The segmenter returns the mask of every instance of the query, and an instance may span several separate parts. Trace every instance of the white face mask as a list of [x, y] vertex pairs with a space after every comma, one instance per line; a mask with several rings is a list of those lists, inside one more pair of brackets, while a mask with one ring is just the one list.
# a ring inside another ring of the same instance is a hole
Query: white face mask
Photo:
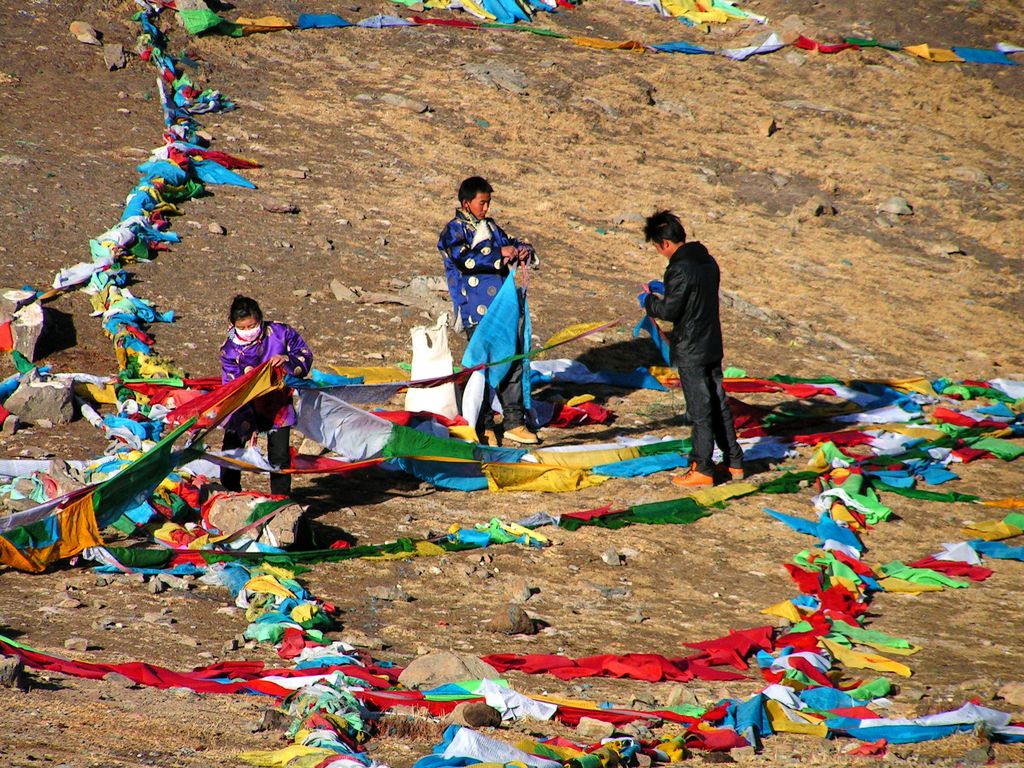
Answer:
[[234, 328], [234, 332], [237, 338], [244, 343], [250, 343], [256, 340], [260, 336], [262, 329], [262, 324], [258, 324], [252, 328], [243, 330], [236, 327]]

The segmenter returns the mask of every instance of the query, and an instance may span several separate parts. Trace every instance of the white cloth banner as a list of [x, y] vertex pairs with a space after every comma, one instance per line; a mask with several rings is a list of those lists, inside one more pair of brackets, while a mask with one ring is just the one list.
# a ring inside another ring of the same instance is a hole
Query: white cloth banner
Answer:
[[476, 762], [505, 764], [512, 763], [521, 763], [532, 768], [561, 768], [561, 763], [529, 754], [503, 742], [488, 737], [469, 728], [461, 727], [441, 755], [443, 759], [470, 758]]
[[298, 420], [295, 427], [306, 436], [351, 461], [360, 461], [376, 457], [381, 453], [392, 432], [392, 423], [353, 406], [326, 391], [310, 389], [296, 391]]
[[557, 705], [534, 700], [509, 688], [499, 685], [492, 680], [484, 680], [478, 691], [484, 695], [486, 703], [501, 712], [503, 720], [516, 721], [526, 717], [531, 717], [538, 720], [548, 720], [552, 718], [557, 710]]

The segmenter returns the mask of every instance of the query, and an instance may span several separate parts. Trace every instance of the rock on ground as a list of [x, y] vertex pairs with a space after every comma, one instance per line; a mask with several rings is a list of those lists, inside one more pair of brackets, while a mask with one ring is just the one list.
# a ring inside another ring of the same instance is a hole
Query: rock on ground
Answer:
[[48, 421], [54, 424], [68, 424], [74, 419], [72, 382], [59, 380], [42, 381], [33, 373], [26, 378], [4, 404], [8, 410], [18, 416], [21, 421], [34, 424], [41, 421]]
[[409, 688], [429, 688], [457, 681], [501, 678], [499, 674], [493, 667], [472, 655], [449, 651], [438, 651], [420, 657], [411, 662], [399, 677], [399, 683]]
[[502, 719], [501, 713], [495, 708], [481, 702], [462, 702], [452, 712], [451, 719], [454, 724], [472, 728], [491, 727], [497, 727], [501, 725]]
[[519, 605], [511, 604], [496, 612], [492, 618], [489, 627], [491, 631], [510, 635], [519, 634], [533, 635], [537, 633], [537, 628], [535, 623]]
[[[210, 505], [208, 516], [209, 522], [223, 533], [232, 533], [246, 526], [255, 506], [267, 499], [246, 495], [222, 494], [213, 499]], [[271, 520], [263, 525], [258, 540], [265, 543], [284, 548], [294, 544], [298, 525], [305, 510], [302, 506], [292, 503], [281, 508]]]

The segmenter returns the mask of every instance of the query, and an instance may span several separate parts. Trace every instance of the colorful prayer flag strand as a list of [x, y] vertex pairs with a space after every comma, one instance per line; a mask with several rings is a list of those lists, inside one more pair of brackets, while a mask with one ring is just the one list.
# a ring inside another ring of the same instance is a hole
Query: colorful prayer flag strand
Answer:
[[[845, 51], [876, 47], [892, 51], [899, 51], [935, 63], [962, 63], [1013, 66], [1017, 64], [1008, 54], [1024, 53], [1024, 48], [1006, 43], [999, 43], [993, 48], [956, 47], [941, 48], [923, 44], [905, 46], [898, 42], [884, 41], [869, 38], [845, 37], [840, 43], [822, 43], [801, 34], [788, 43], [775, 32], [759, 43], [739, 48], [709, 49], [682, 40], [648, 44], [633, 40], [619, 41], [571, 35], [544, 28], [520, 27], [517, 22], [531, 22], [534, 10], [554, 11], [561, 8], [575, 8], [579, 4], [565, 0], [555, 0], [555, 5], [543, 0], [430, 0], [424, 5], [431, 10], [463, 10], [480, 20], [475, 22], [449, 18], [442, 19], [419, 16], [409, 18], [378, 14], [353, 23], [335, 14], [300, 14], [294, 22], [279, 16], [252, 18], [243, 16], [231, 22], [206, 9], [179, 9], [185, 28], [192, 34], [214, 33], [238, 37], [259, 33], [290, 30], [361, 28], [383, 29], [433, 25], [466, 30], [486, 29], [524, 31], [598, 50], [691, 54], [715, 54], [738, 61], [781, 50], [789, 46], [819, 54], [832, 55]], [[634, 3], [655, 8], [661, 15], [675, 18], [691, 26], [745, 19], [767, 24], [767, 19], [739, 8], [726, 0], [713, 0], [710, 4], [692, 0], [627, 0]], [[399, 4], [411, 7], [417, 4], [417, 0], [392, 0]]]

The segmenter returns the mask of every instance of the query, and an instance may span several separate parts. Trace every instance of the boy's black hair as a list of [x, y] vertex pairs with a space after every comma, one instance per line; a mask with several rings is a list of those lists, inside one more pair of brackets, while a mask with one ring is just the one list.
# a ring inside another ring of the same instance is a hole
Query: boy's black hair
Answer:
[[686, 243], [686, 237], [685, 230], [679, 218], [672, 211], [665, 210], [654, 213], [646, 219], [644, 230], [646, 242], [657, 242], [668, 241], [678, 243]]
[[250, 317], [255, 318], [258, 323], [263, 322], [263, 313], [258, 303], [253, 299], [243, 295], [236, 295], [231, 304], [229, 312], [229, 320], [233, 326], [237, 321]]
[[473, 176], [462, 181], [459, 187], [458, 193], [458, 197], [460, 204], [471, 201], [479, 194], [484, 193], [489, 194], [493, 194], [493, 189], [489, 183], [485, 178], [478, 176]]

